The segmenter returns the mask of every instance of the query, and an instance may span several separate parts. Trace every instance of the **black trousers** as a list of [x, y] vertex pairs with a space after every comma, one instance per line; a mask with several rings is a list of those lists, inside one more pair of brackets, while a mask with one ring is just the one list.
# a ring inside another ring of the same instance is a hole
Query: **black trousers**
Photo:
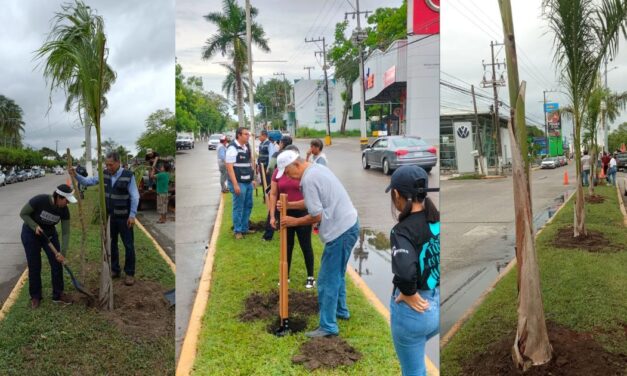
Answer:
[[111, 226], [110, 230], [111, 234], [111, 254], [112, 272], [116, 273], [120, 273], [121, 270], [119, 262], [119, 257], [118, 236], [120, 237], [125, 249], [125, 258], [124, 271], [127, 276], [135, 276], [135, 260], [134, 237], [133, 228], [128, 229], [127, 219], [123, 219], [111, 217], [110, 222]]
[[[25, 250], [28, 265], [29, 291], [31, 298], [42, 299], [42, 293], [41, 270], [42, 266], [41, 259], [41, 249], [43, 249], [48, 259], [51, 269], [51, 275], [53, 291], [52, 296], [54, 300], [59, 299], [64, 290], [63, 271], [63, 265], [57, 261], [52, 250], [48, 246], [43, 234], [39, 236], [29, 227], [25, 224], [22, 225], [21, 239]], [[57, 232], [51, 236], [51, 243], [60, 251], [60, 246]]]
[[[291, 269], [291, 264], [293, 251], [295, 244], [295, 238], [297, 237], [301, 249], [303, 254], [308, 277], [313, 277], [314, 273], [314, 258], [311, 238], [312, 234], [312, 225], [305, 225], [307, 226], [287, 227], [287, 246], [288, 268], [288, 276]], [[286, 215], [299, 218], [308, 215], [307, 210], [288, 210]], [[276, 222], [280, 224], [280, 217]]]

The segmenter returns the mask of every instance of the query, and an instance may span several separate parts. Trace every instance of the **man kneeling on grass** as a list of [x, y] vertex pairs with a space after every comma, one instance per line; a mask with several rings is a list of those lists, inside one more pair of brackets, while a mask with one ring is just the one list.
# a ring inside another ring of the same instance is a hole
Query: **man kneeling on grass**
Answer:
[[359, 223], [357, 213], [345, 188], [336, 176], [326, 166], [307, 162], [294, 151], [288, 150], [279, 155], [277, 161], [277, 180], [285, 173], [289, 178], [300, 180], [301, 189], [304, 197], [304, 203], [302, 209], [306, 208], [309, 214], [300, 218], [296, 218], [288, 216], [281, 218], [281, 224], [288, 227], [301, 226], [320, 222], [319, 231], [320, 239], [325, 243], [318, 278], [318, 299], [320, 314], [319, 328], [305, 335], [309, 337], [317, 337], [336, 336], [339, 332], [337, 318], [348, 319], [350, 315], [346, 301], [345, 273], [350, 254], [358, 238], [359, 232]]
[[[21, 238], [25, 251], [28, 265], [29, 291], [31, 298], [31, 305], [34, 310], [39, 307], [42, 296], [41, 267], [41, 249], [43, 249], [48, 259], [51, 269], [51, 275], [53, 291], [52, 299], [53, 303], [71, 304], [70, 300], [64, 293], [63, 269], [64, 255], [68, 250], [70, 235], [70, 214], [67, 204], [77, 202], [72, 190], [68, 185], [63, 184], [58, 186], [53, 195], [43, 194], [34, 197], [21, 209], [20, 216], [24, 222], [22, 227]], [[61, 221], [62, 235], [62, 247], [59, 246], [59, 238], [55, 226]], [[61, 253], [56, 257], [48, 245], [50, 241]]]

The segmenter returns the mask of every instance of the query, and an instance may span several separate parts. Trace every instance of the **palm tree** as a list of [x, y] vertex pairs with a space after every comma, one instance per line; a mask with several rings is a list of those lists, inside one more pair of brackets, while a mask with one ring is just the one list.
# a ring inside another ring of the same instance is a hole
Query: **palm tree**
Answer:
[[[236, 79], [236, 73], [234, 68], [232, 65], [221, 63], [219, 64], [226, 68], [228, 72], [222, 84], [222, 89], [225, 93], [227, 98], [237, 101], [239, 97], [238, 88], [239, 86]], [[242, 84], [244, 93], [246, 97], [249, 95], [249, 85], [248, 78], [245, 73], [247, 72], [247, 68], [245, 66], [241, 74], [242, 80]]]
[[107, 103], [104, 94], [112, 84], [115, 74], [107, 65], [108, 50], [106, 46], [106, 36], [104, 32], [104, 20], [80, 0], [75, 0], [75, 4], [64, 4], [53, 19], [53, 25], [46, 41], [37, 52], [36, 58], [44, 61], [44, 75], [49, 81], [51, 93], [58, 88], [63, 89], [68, 96], [74, 98], [73, 102], [83, 109], [87, 119], [96, 128], [98, 157], [99, 185], [99, 213], [101, 221], [101, 236], [102, 262], [99, 298], [101, 306], [113, 310], [113, 294], [111, 277], [110, 240], [104, 193], [104, 181], [102, 165], [101, 116]]
[[584, 195], [580, 177], [581, 173], [581, 135], [584, 116], [600, 66], [604, 58], [611, 58], [617, 53], [619, 40], [621, 35], [626, 35], [627, 7], [624, 0], [604, 0], [599, 2], [592, 0], [543, 0], [543, 12], [554, 35], [554, 60], [561, 76], [561, 80], [566, 87], [566, 93], [570, 101], [574, 126], [574, 143], [577, 179], [577, 189], [574, 213], [574, 238], [587, 234], [585, 223]]
[[[219, 53], [223, 56], [227, 56], [231, 59], [233, 72], [237, 89], [235, 93], [237, 97], [237, 109], [239, 124], [242, 128], [244, 125], [244, 88], [243, 76], [247, 62], [246, 24], [245, 9], [239, 6], [235, 0], [223, 0], [223, 8], [222, 13], [218, 12], [213, 12], [203, 16], [207, 21], [213, 23], [218, 29], [217, 33], [207, 39], [202, 51], [202, 60], [209, 60]], [[253, 22], [251, 26], [252, 38], [252, 42], [258, 46], [263, 52], [270, 52], [268, 45], [268, 40], [265, 36], [265, 32], [259, 24]], [[259, 13], [256, 8], [251, 8], [251, 20]]]
[[[23, 110], [14, 100], [0, 94], [0, 134], [4, 139], [4, 146], [18, 147], [21, 143], [21, 136], [24, 131]], [[9, 141], [9, 145], [7, 145], [7, 140]]]

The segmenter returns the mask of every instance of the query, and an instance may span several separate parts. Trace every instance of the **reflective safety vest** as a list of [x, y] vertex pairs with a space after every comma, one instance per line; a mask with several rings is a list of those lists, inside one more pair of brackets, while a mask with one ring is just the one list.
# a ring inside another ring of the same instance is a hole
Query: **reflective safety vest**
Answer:
[[123, 170], [119, 178], [116, 180], [115, 185], [112, 186], [112, 175], [105, 169], [103, 176], [105, 188], [105, 194], [106, 208], [110, 217], [121, 219], [127, 219], [130, 214], [130, 197], [129, 188], [133, 174], [130, 170]]
[[263, 141], [265, 142], [260, 143], [259, 149], [259, 153], [258, 164], [263, 164], [266, 169], [268, 167], [269, 159], [269, 149], [270, 141], [268, 140]]
[[232, 146], [236, 148], [238, 154], [237, 155], [235, 163], [233, 164], [234, 170], [236, 177], [237, 183], [250, 183], [253, 178], [253, 173], [251, 165], [251, 157], [250, 150], [238, 145], [234, 140], [228, 147]]

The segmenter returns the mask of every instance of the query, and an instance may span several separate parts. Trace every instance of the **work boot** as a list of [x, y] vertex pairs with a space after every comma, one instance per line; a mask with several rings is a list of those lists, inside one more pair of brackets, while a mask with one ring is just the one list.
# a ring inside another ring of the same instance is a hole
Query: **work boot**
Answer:
[[36, 309], [39, 308], [41, 300], [41, 299], [36, 298], [32, 298], [31, 301], [31, 307], [32, 309]]
[[68, 305], [72, 304], [72, 301], [67, 294], [63, 293], [61, 293], [61, 294], [59, 297], [55, 298], [53, 296], [52, 302], [59, 305]]
[[305, 333], [305, 336], [310, 338], [327, 337], [337, 336], [339, 334], [335, 333], [331, 333], [324, 330], [320, 328], [317, 328], [316, 330], [309, 332]]
[[235, 239], [239, 240], [244, 238], [243, 234], [241, 233], [235, 233]]
[[127, 275], [125, 278], [124, 283], [126, 286], [130, 286], [134, 285], [135, 281], [134, 276]]

